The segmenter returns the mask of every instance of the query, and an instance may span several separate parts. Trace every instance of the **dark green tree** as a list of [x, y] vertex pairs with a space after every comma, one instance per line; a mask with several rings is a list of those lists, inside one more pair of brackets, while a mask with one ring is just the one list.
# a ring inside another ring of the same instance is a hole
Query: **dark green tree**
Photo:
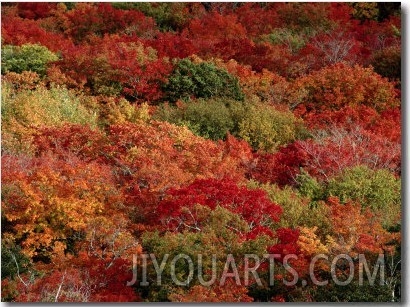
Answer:
[[175, 102], [180, 99], [187, 100], [192, 97], [199, 98], [224, 97], [242, 101], [244, 97], [237, 78], [229, 74], [226, 70], [218, 68], [214, 65], [210, 63], [204, 62], [198, 64], [194, 63], [189, 59], [182, 59], [177, 64], [167, 83], [164, 87], [167, 99], [171, 102]]

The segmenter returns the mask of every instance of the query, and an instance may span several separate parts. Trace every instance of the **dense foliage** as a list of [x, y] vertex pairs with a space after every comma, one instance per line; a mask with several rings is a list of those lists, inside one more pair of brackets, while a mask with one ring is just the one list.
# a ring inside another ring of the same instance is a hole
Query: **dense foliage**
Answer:
[[[23, 302], [117, 302], [156, 301], [188, 302], [347, 301], [401, 301], [401, 18], [400, 3], [312, 3], [166, 2], [67, 3], [2, 3], [1, 33], [2, 119], [2, 301]], [[384, 273], [361, 281], [362, 272], [377, 272], [380, 256], [385, 260]], [[344, 258], [332, 267], [332, 261], [342, 254]], [[137, 282], [127, 286], [137, 272]], [[277, 258], [267, 259], [266, 254], [275, 254]], [[360, 262], [365, 255], [367, 267]]]

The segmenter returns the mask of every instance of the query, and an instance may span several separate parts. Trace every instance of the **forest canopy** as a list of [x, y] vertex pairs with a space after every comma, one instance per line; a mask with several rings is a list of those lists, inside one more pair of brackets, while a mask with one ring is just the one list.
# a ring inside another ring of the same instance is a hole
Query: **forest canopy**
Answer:
[[389, 302], [401, 300], [401, 9], [399, 2], [302, 2], [228, 2], [15, 2], [1, 5], [2, 232], [2, 302], [217, 302]]

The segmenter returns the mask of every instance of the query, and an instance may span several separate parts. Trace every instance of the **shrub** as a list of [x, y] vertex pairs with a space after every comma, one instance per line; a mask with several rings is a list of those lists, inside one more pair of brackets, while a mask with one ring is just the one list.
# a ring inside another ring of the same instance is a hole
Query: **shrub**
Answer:
[[306, 44], [306, 39], [303, 34], [296, 31], [292, 31], [291, 29], [285, 28], [277, 28], [269, 34], [264, 36], [265, 40], [272, 44], [282, 45], [286, 45], [292, 53], [295, 53], [301, 49]]
[[18, 93], [3, 100], [3, 111], [2, 113], [4, 122], [8, 122], [12, 117], [18, 122], [27, 126], [55, 125], [59, 126], [66, 122], [82, 124], [87, 124], [91, 126], [96, 126], [96, 114], [93, 114], [82, 105], [79, 98], [75, 94], [64, 88], [56, 87], [49, 90], [43, 87], [39, 87], [33, 91], [23, 91]]

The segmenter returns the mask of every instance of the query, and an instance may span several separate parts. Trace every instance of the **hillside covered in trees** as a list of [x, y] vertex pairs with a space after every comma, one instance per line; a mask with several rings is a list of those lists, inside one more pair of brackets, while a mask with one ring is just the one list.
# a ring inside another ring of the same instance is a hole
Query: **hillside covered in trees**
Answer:
[[31, 302], [109, 302], [152, 301], [194, 302], [337, 301], [399, 301], [401, 282], [401, 18], [400, 3], [210, 3], [145, 3], [34, 3], [1, 3], [1, 15], [2, 229], [2, 301]]

